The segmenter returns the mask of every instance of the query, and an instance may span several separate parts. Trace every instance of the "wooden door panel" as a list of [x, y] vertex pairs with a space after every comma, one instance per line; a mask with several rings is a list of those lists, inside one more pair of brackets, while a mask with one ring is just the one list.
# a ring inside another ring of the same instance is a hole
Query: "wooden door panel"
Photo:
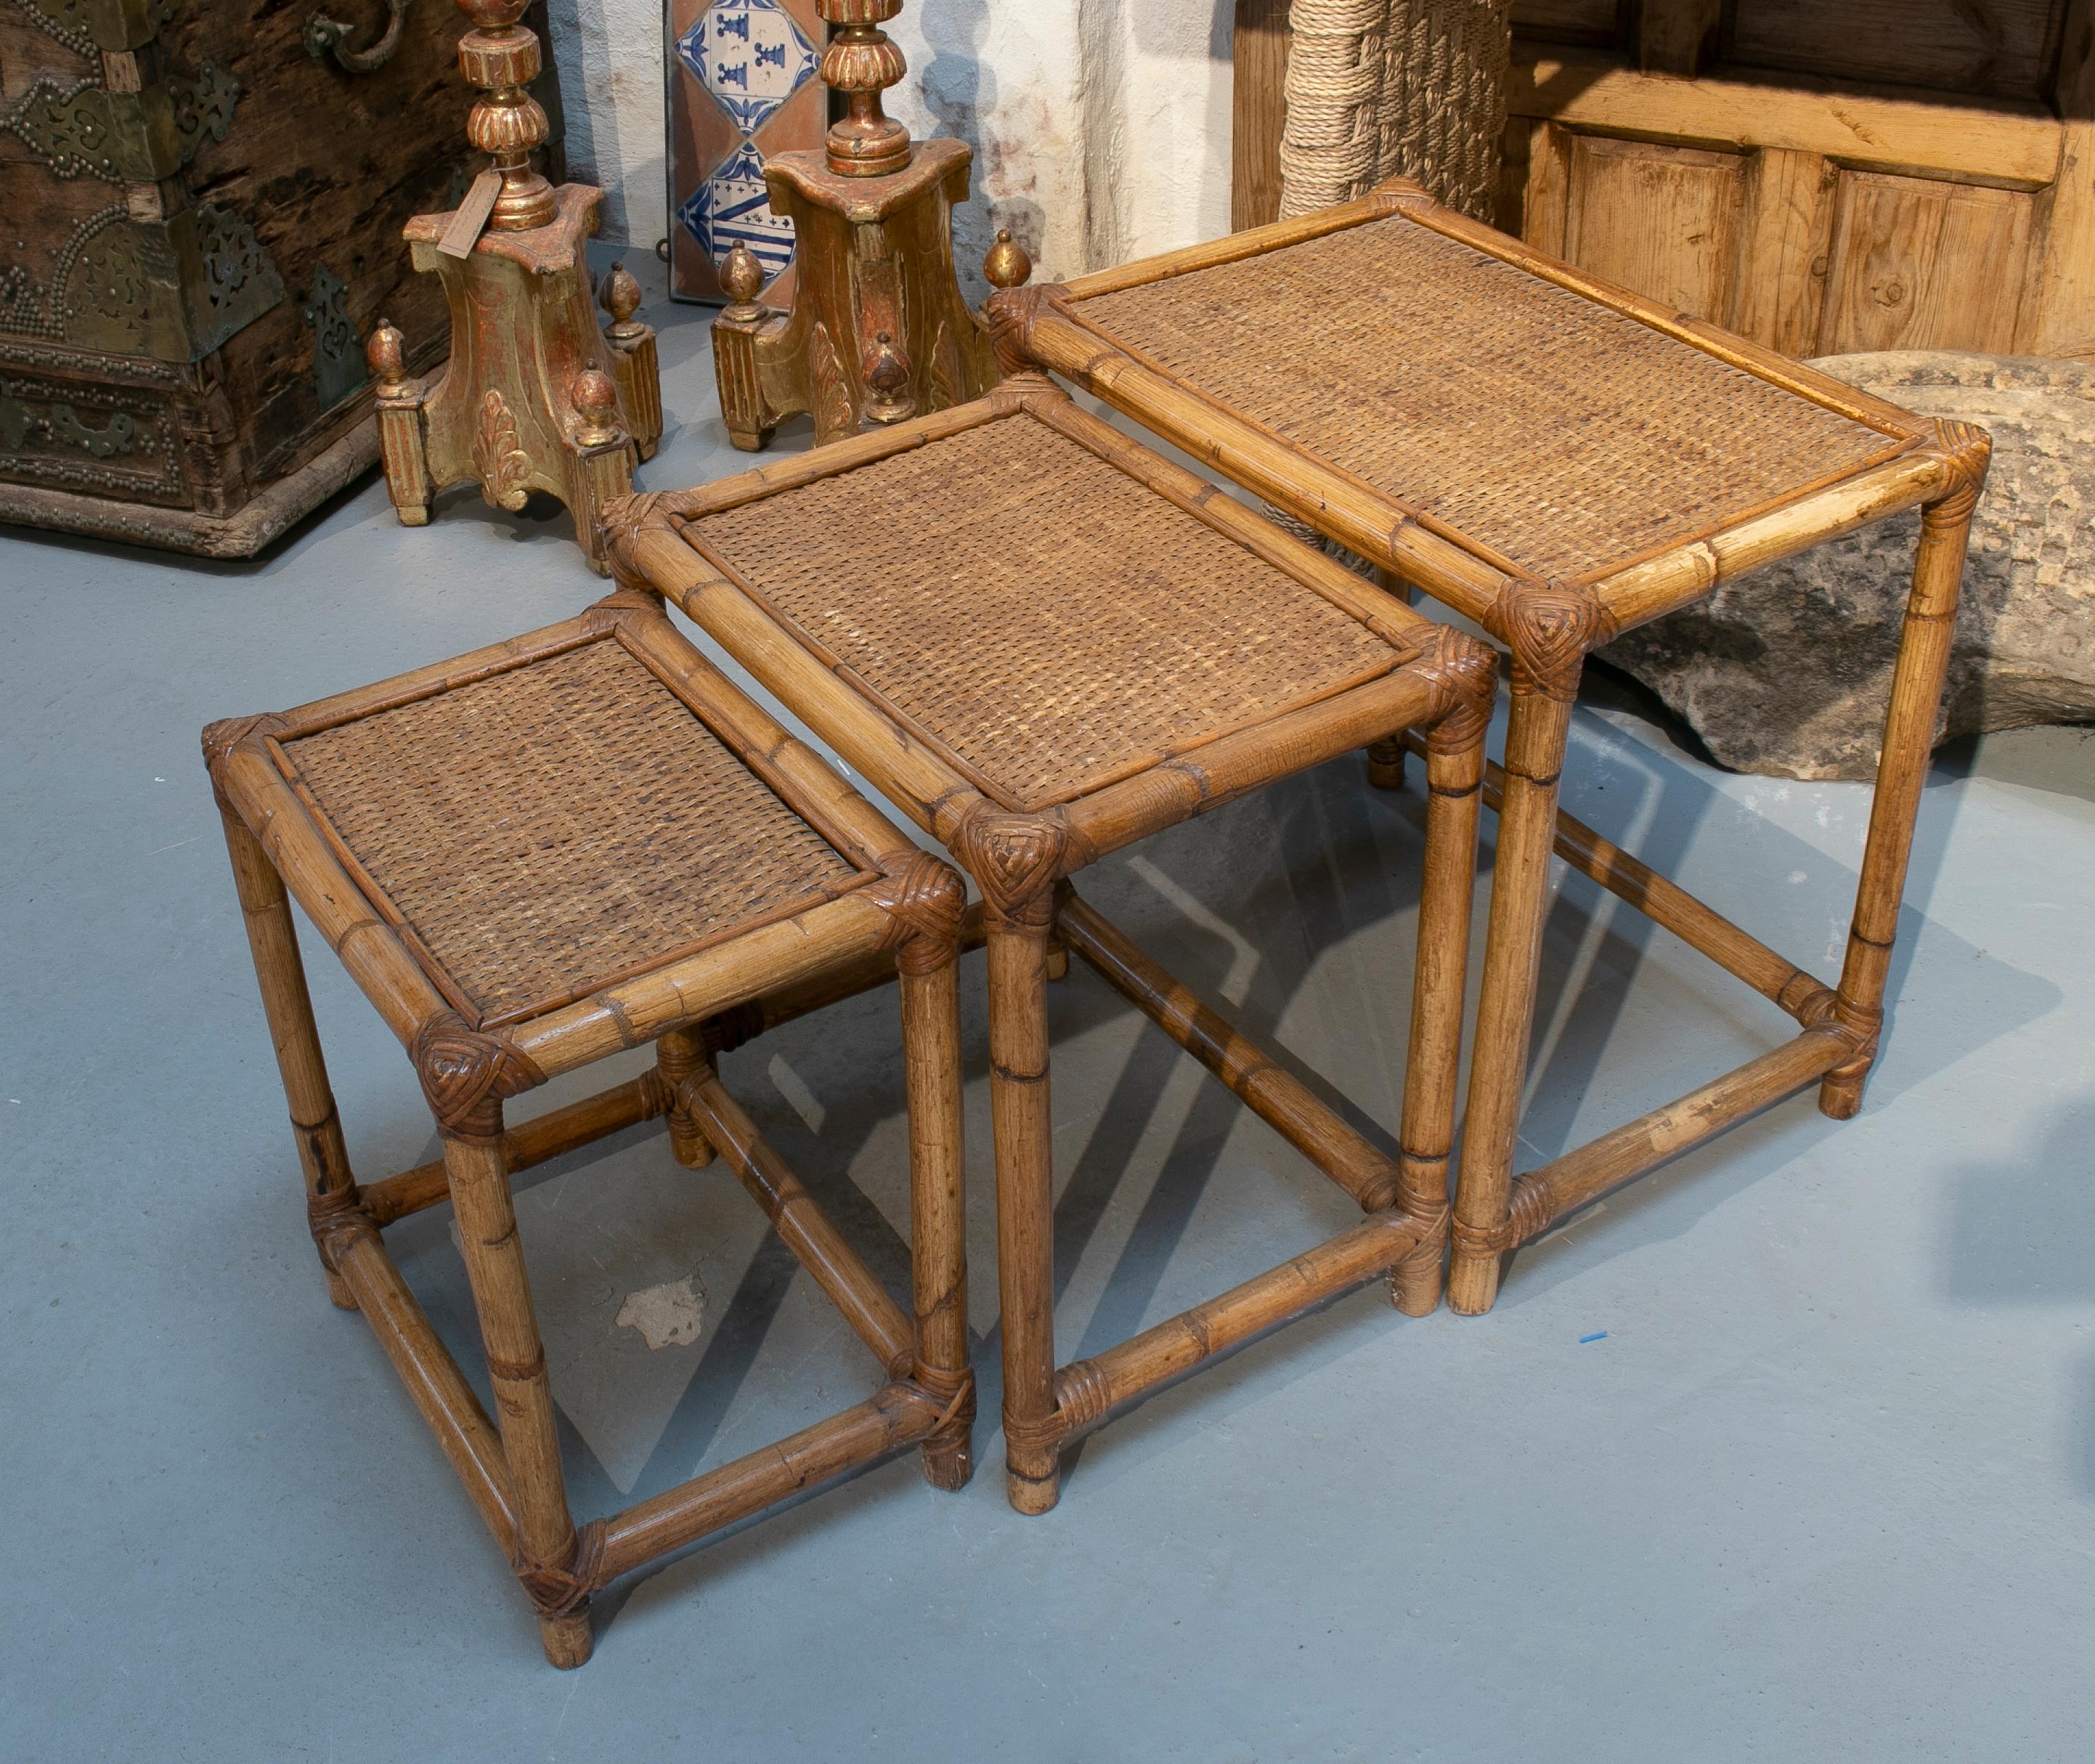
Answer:
[[1579, 135], [1573, 140], [1564, 254], [1579, 266], [1679, 311], [1720, 318], [1728, 311], [1744, 178], [1742, 155]]
[[1793, 355], [1810, 354], [1818, 333], [1831, 254], [1839, 172], [1826, 158], [1815, 153], [1766, 147], [1750, 155], [1729, 327], [1758, 342]]
[[[1536, 247], [1790, 354], [1900, 346], [1999, 350], [2095, 358], [2095, 0], [1518, 0], [1499, 224]], [[1277, 189], [1278, 89], [1284, 76], [1285, 0], [1238, 0], [1238, 225], [1269, 217]], [[1728, 59], [1712, 75], [1701, 60], [1714, 17]], [[1855, 84], [1855, 70], [1907, 82], [1903, 90]], [[1593, 46], [1544, 50], [1536, 37]]]
[[1825, 299], [1816, 348], [1818, 354], [1896, 349], [1952, 348], [2006, 352], [2014, 347], [2017, 317], [2028, 265], [2032, 201], [2028, 194], [1872, 173], [1849, 172], [1840, 178]]

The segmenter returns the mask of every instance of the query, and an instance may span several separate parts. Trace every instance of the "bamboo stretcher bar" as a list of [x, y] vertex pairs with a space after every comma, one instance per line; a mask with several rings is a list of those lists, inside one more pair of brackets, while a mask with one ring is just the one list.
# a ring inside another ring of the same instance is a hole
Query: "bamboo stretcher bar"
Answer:
[[1215, 1359], [1245, 1341], [1387, 1272], [1418, 1246], [1430, 1228], [1427, 1222], [1392, 1210], [1375, 1213], [1346, 1232], [1090, 1358], [1062, 1368], [1056, 1376], [1056, 1414], [1065, 1440], [1099, 1422], [1111, 1409]]
[[1853, 1054], [1853, 1041], [1845, 1031], [1830, 1027], [1809, 1029], [1777, 1048], [1515, 1180], [1510, 1210], [1514, 1247], [1547, 1231], [1555, 1222], [1758, 1112], [1815, 1082]]
[[[608, 1089], [507, 1129], [502, 1142], [505, 1167], [512, 1176], [599, 1139], [665, 1113], [669, 1096], [652, 1069], [627, 1083]], [[360, 1187], [361, 1206], [375, 1224], [384, 1226], [448, 1199], [446, 1166], [441, 1158]]]
[[796, 1177], [767, 1142], [710, 1069], [702, 1068], [679, 1092], [710, 1141], [764, 1210], [780, 1238], [809, 1272], [892, 1379], [903, 1377], [914, 1363], [914, 1339], [912, 1322], [878, 1283]]
[[515, 1555], [516, 1526], [513, 1493], [499, 1439], [477, 1400], [377, 1236], [367, 1235], [353, 1240], [339, 1257], [340, 1272], [374, 1334], [505, 1557]]
[[933, 1431], [942, 1416], [939, 1407], [912, 1384], [890, 1383], [871, 1399], [603, 1520], [603, 1548], [596, 1580], [599, 1585], [815, 1485], [918, 1441]]
[[[1561, 808], [1557, 812], [1556, 852], [1571, 865], [1801, 1021], [1803, 1012], [1831, 993], [1831, 987], [1781, 956], [1695, 896]], [[1505, 775], [1496, 762], [1486, 762], [1483, 799], [1495, 812], [1500, 808]], [[1406, 747], [1422, 755], [1426, 746], [1417, 736], [1406, 734]]]
[[1060, 932], [1074, 952], [1336, 1184], [1370, 1212], [1388, 1206], [1397, 1191], [1398, 1164], [1342, 1120], [1324, 1101], [1139, 949], [1094, 908], [1072, 895], [1057, 915]]
[[[506, 1165], [512, 1175], [667, 1112], [669, 1099], [655, 1070], [640, 1077], [511, 1127], [503, 1139]], [[894, 952], [877, 951], [753, 1000], [747, 1008], [755, 1014], [738, 1030], [734, 1045], [829, 1006], [895, 982]], [[441, 1158], [360, 1187], [361, 1204], [375, 1224], [384, 1226], [449, 1199], [444, 1163]], [[959, 945], [963, 952], [981, 947], [983, 939], [981, 904], [972, 903], [964, 917]]]

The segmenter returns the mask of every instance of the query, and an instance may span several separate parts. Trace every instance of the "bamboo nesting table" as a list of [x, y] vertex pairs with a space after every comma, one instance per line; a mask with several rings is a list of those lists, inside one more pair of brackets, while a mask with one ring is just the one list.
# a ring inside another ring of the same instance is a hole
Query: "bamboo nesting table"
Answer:
[[[965, 930], [960, 878], [908, 840], [710, 666], [672, 627], [655, 596], [625, 591], [572, 620], [468, 656], [284, 713], [215, 723], [203, 738], [303, 1166], [311, 1227], [335, 1303], [364, 1313], [537, 1610], [547, 1658], [571, 1667], [590, 1655], [589, 1597], [614, 1578], [843, 1471], [917, 1442], [928, 1480], [955, 1489], [968, 1480], [974, 1391], [967, 1356], [956, 956]], [[698, 1169], [718, 1151], [882, 1366], [886, 1382], [868, 1401], [620, 1513], [577, 1527], [568, 1511], [547, 1374], [511, 1203], [510, 1174], [644, 1120], [664, 1117], [677, 1161]], [[913, 1320], [896, 1304], [719, 1082], [715, 1056], [773, 1023], [899, 976], [910, 1122]], [[297, 899], [409, 1053], [442, 1140], [442, 1161], [361, 1186], [351, 1171], [308, 999], [287, 892]], [[455, 1206], [493, 1388], [499, 1433], [385, 1252], [381, 1228], [448, 1197]], [[511, 1128], [505, 1102], [559, 1074], [652, 1042], [656, 1063], [639, 1078]]]
[[[1460, 1311], [1490, 1308], [1504, 1254], [1576, 1208], [1779, 1099], [1816, 1083], [1827, 1115], [1853, 1116], [1879, 1043], [1890, 950], [1942, 687], [1971, 517], [1988, 468], [1988, 438], [1971, 425], [1919, 419], [1720, 330], [1601, 282], [1433, 203], [1417, 185], [1394, 179], [1361, 200], [1056, 286], [999, 293], [989, 309], [1003, 364], [1056, 370], [1309, 525], [1479, 623], [1511, 651], [1512, 704], [1504, 770], [1491, 768], [1486, 795], [1501, 818], [1455, 1215], [1448, 1300]], [[1923, 516], [1846, 958], [1837, 986], [1826, 985], [1556, 808], [1573, 703], [1587, 655], [1616, 633], [1688, 604], [1751, 568], [1919, 504]], [[1552, 845], [1560, 855], [1789, 1013], [1800, 1031], [1788, 1044], [1514, 1181], [1511, 1161], [1533, 1012]]]
[[[616, 573], [669, 596], [895, 804], [949, 848], [986, 900], [1008, 1495], [1021, 1511], [1044, 1512], [1057, 1499], [1061, 1447], [1117, 1407], [1335, 1294], [1387, 1273], [1399, 1308], [1422, 1314], [1439, 1303], [1484, 726], [1496, 677], [1489, 647], [1429, 620], [1086, 413], [1042, 377], [1017, 375], [983, 400], [686, 493], [635, 497], [610, 535]], [[1107, 854], [1340, 753], [1409, 731], [1422, 734], [1431, 793], [1399, 1156], [1387, 1156], [1138, 948], [1073, 890], [1068, 878]], [[1361, 1224], [1084, 1362], [1055, 1367], [1052, 1321], [1051, 1119], [1045, 982], [1062, 950], [1074, 951], [1361, 1205]]]

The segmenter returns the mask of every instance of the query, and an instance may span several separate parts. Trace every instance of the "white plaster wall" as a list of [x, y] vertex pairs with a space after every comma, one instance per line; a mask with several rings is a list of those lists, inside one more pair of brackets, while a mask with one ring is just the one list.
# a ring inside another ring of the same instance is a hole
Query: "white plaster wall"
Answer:
[[651, 246], [668, 231], [664, 11], [660, 0], [549, 0], [551, 47], [561, 88], [568, 176], [606, 191], [600, 234], [608, 240]]
[[[956, 135], [975, 149], [974, 198], [957, 218], [956, 256], [978, 292], [976, 268], [996, 226], [1008, 226], [1033, 250], [1043, 276], [1061, 277], [1226, 233], [1229, 221], [1231, 0], [911, 0], [889, 29], [911, 63], [908, 78], [889, 95], [889, 108], [918, 136]], [[551, 0], [553, 43], [565, 104], [570, 173], [606, 189], [605, 237], [651, 246], [669, 227], [664, 158], [663, 25], [660, 0]]]

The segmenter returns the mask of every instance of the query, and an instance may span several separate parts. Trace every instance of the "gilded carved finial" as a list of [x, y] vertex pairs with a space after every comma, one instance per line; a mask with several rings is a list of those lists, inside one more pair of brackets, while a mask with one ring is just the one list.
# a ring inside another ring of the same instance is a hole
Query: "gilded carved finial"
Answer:
[[745, 242], [738, 242], [732, 248], [722, 269], [722, 285], [731, 300], [723, 316], [743, 322], [760, 316], [762, 309], [756, 304], [756, 298], [762, 289], [764, 280], [761, 265]]
[[366, 360], [372, 375], [382, 389], [398, 386], [405, 377], [403, 334], [385, 318], [381, 317], [365, 346]]
[[625, 438], [618, 407], [616, 387], [610, 376], [599, 369], [590, 368], [576, 376], [570, 390], [570, 402], [581, 423], [575, 438], [585, 448], [607, 446]]
[[642, 290], [637, 280], [621, 262], [614, 265], [603, 279], [599, 294], [600, 302], [612, 321], [605, 333], [615, 341], [634, 335], [641, 328], [634, 320], [642, 302]]
[[985, 258], [983, 266], [986, 277], [993, 287], [1001, 291], [1022, 287], [1032, 273], [1033, 264], [1026, 250], [1015, 241], [1008, 229], [1000, 229]]
[[834, 31], [821, 61], [820, 73], [824, 83], [846, 98], [846, 115], [830, 126], [825, 142], [828, 166], [840, 176], [875, 176], [901, 170], [910, 160], [912, 142], [906, 126], [884, 114], [881, 94], [905, 76], [908, 64], [901, 51], [879, 27], [899, 14], [903, 0], [818, 0], [818, 11]]
[[545, 225], [555, 218], [557, 207], [551, 185], [530, 164], [531, 153], [546, 142], [550, 128], [546, 112], [525, 89], [542, 70], [541, 50], [537, 34], [519, 24], [529, 0], [455, 0], [460, 11], [474, 27], [459, 41], [459, 65], [466, 81], [483, 91], [468, 120], [467, 134], [473, 146], [488, 153], [502, 183], [487, 224], [495, 231], [521, 231]]

